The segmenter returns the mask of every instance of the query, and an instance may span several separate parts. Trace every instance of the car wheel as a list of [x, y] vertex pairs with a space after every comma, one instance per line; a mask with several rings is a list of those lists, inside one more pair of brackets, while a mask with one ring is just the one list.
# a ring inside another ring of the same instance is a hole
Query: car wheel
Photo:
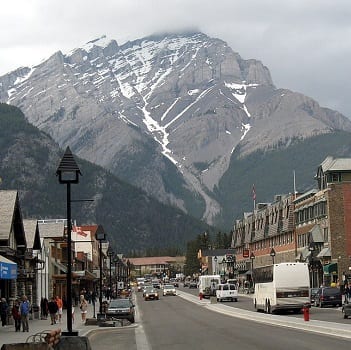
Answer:
[[236, 302], [239, 300], [236, 298], [233, 300]]

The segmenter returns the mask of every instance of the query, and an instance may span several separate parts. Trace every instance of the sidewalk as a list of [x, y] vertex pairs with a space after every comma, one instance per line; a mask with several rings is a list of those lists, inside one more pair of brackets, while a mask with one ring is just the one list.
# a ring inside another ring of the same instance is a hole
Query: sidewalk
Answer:
[[[0, 349], [3, 344], [20, 343], [25, 343], [28, 338], [32, 335], [36, 334], [40, 332], [54, 330], [59, 328], [63, 331], [67, 331], [67, 313], [64, 308], [61, 323], [57, 323], [51, 326], [50, 316], [45, 320], [37, 319], [29, 320], [29, 332], [23, 332], [21, 328], [21, 332], [16, 332], [14, 324], [3, 327], [0, 326]], [[80, 309], [77, 305], [75, 308], [75, 319], [72, 325], [73, 331], [78, 331], [80, 336], [86, 336], [89, 332], [100, 327], [96, 326], [87, 326], [82, 322]], [[87, 319], [93, 318], [94, 312], [93, 305], [88, 303]], [[99, 304], [98, 301], [95, 305], [95, 317], [99, 310]]]

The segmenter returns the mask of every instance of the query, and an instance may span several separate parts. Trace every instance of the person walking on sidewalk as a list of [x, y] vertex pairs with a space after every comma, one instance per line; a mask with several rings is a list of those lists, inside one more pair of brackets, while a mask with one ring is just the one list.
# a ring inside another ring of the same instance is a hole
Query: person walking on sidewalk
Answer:
[[56, 315], [58, 311], [58, 307], [55, 299], [52, 297], [48, 303], [48, 309], [50, 316], [51, 321], [51, 325], [56, 324]]
[[25, 295], [22, 297], [22, 301], [20, 305], [20, 309], [22, 328], [23, 332], [29, 332], [29, 325], [28, 321], [30, 309], [31, 307], [29, 302], [26, 296]]
[[3, 327], [6, 327], [7, 325], [7, 317], [8, 309], [9, 307], [7, 302], [5, 298], [1, 298], [0, 307], [0, 312], [2, 324]]
[[80, 298], [80, 306], [82, 321], [84, 322], [86, 321], [86, 317], [87, 313], [88, 304], [85, 298], [84, 299], [84, 295], [81, 295]]
[[57, 304], [58, 310], [57, 315], [58, 313], [58, 320], [60, 324], [62, 320], [63, 307], [63, 303], [62, 299], [58, 296], [56, 296], [56, 300], [55, 298]]
[[15, 326], [15, 331], [18, 332], [20, 331], [21, 325], [21, 319], [20, 308], [20, 304], [19, 300], [15, 300], [12, 310], [12, 315], [14, 320]]

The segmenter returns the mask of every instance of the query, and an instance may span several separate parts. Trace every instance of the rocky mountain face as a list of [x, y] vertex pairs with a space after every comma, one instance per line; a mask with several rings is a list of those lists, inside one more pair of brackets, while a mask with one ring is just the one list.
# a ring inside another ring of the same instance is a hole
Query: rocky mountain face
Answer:
[[52, 136], [61, 147], [69, 146], [75, 154], [107, 169], [122, 179], [139, 187], [163, 202], [174, 205], [197, 217], [202, 217], [213, 225], [224, 207], [219, 196], [214, 191], [227, 171], [235, 153], [237, 159], [244, 158], [257, 151], [288, 147], [293, 140], [331, 133], [336, 130], [351, 131], [351, 122], [339, 113], [319, 106], [317, 102], [301, 94], [284, 89], [277, 89], [273, 83], [268, 68], [255, 59], [244, 60], [223, 41], [199, 33], [148, 37], [121, 45], [104, 37], [89, 43], [66, 54], [58, 52], [37, 66], [19, 69], [0, 77], [0, 101], [20, 107], [29, 122]]

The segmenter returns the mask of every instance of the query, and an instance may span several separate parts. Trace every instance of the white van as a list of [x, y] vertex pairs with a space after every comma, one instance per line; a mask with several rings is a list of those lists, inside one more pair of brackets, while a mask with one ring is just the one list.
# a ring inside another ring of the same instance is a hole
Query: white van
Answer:
[[237, 285], [233, 284], [225, 283], [227, 284], [219, 284], [217, 287], [216, 291], [216, 295], [217, 301], [221, 301], [228, 300], [237, 302], [238, 300], [238, 294]]

